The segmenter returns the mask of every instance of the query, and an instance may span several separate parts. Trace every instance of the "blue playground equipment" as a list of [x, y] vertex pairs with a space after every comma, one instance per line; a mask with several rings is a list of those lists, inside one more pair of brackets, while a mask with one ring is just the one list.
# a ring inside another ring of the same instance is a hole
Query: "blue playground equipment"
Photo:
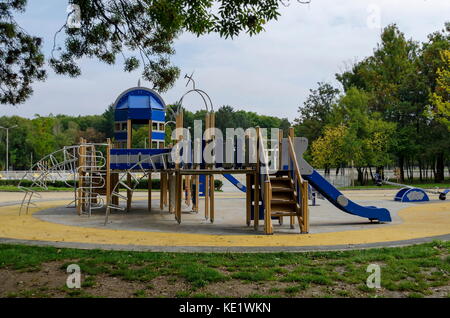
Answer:
[[450, 192], [450, 188], [443, 191], [435, 190], [431, 190], [414, 187], [398, 183], [391, 182], [387, 179], [383, 180], [377, 173], [376, 178], [376, 182], [378, 186], [385, 184], [397, 186], [402, 187], [395, 195], [394, 200], [400, 202], [424, 202], [431, 201], [427, 193], [438, 195], [440, 200], [446, 200], [446, 195]]
[[[223, 174], [224, 177], [237, 188], [241, 191], [245, 193], [247, 192], [246, 186], [245, 186], [231, 174]], [[204, 175], [200, 175], [199, 178], [199, 196], [203, 197], [204, 195], [205, 197], [205, 184], [206, 176]]]
[[[323, 177], [305, 160], [303, 155], [308, 147], [308, 139], [304, 138], [295, 138], [295, 146], [296, 154], [299, 164], [300, 172], [303, 178], [308, 181], [310, 185], [326, 199], [343, 212], [360, 217], [367, 218], [371, 221], [388, 222], [392, 221], [390, 213], [387, 209], [370, 206], [362, 206], [352, 201], [346, 197], [336, 188]], [[288, 169], [288, 165], [284, 163], [284, 169]], [[283, 155], [283, 158], [288, 156]]]
[[134, 87], [123, 92], [117, 99], [114, 104], [115, 113], [114, 116], [115, 121], [114, 128], [114, 132], [115, 141], [122, 144], [122, 148], [126, 148], [127, 136], [127, 132], [131, 125], [135, 124], [139, 125], [148, 124], [151, 131], [151, 145], [147, 148], [160, 149], [164, 149], [165, 129], [165, 112], [166, 106], [160, 95], [151, 89], [143, 87]]
[[230, 174], [223, 174], [224, 177], [237, 188], [241, 191], [245, 193], [247, 191], [246, 186], [245, 186], [238, 180], [232, 175]]
[[314, 188], [336, 207], [344, 212], [357, 216], [367, 218], [372, 221], [377, 220], [381, 222], [390, 222], [392, 221], [389, 210], [383, 208], [379, 208], [372, 206], [362, 206], [352, 201], [347, 198], [315, 170], [313, 170], [311, 174], [302, 174], [302, 177], [308, 181]]

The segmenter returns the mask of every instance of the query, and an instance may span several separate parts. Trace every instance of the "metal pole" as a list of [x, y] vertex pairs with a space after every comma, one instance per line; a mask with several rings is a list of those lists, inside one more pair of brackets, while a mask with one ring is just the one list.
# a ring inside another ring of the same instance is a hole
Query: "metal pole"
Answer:
[[8, 157], [9, 151], [9, 128], [6, 128], [6, 170], [8, 178], [9, 178], [9, 155]]
[[0, 126], [0, 128], [7, 130], [6, 131], [6, 172], [9, 179], [9, 129], [12, 129], [17, 127], [17, 125], [15, 125], [10, 127], [6, 127]]

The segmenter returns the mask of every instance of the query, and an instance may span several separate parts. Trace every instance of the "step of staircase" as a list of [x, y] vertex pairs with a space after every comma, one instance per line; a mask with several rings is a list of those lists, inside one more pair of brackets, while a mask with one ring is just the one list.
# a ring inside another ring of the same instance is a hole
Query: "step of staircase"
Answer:
[[271, 208], [272, 214], [276, 213], [277, 212], [288, 212], [293, 213], [295, 214], [298, 208], [298, 207], [297, 203], [293, 202], [287, 202], [283, 203], [275, 202], [271, 202]]
[[275, 177], [284, 176], [289, 176], [290, 171], [284, 170], [280, 170], [273, 174], [270, 175], [273, 176], [277, 176]]
[[295, 193], [291, 192], [274, 192], [276, 193], [272, 193], [272, 202], [277, 201], [283, 202], [286, 201], [291, 201], [295, 202], [295, 199], [293, 195]]
[[277, 179], [272, 179], [270, 180], [272, 188], [273, 189], [281, 189], [279, 188], [286, 189], [293, 189], [293, 185], [291, 180], [287, 178], [281, 178], [283, 179], [275, 178]]

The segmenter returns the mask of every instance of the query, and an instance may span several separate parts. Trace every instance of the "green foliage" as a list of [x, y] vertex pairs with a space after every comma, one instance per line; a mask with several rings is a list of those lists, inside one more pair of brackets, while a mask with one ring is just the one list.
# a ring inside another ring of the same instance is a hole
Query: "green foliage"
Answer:
[[299, 117], [296, 121], [298, 134], [308, 137], [311, 144], [315, 145], [313, 160], [316, 164], [327, 169], [353, 163], [358, 169], [358, 176], [361, 180], [362, 169], [380, 168], [396, 160], [399, 167], [401, 181], [405, 180], [405, 168], [410, 179], [414, 178], [410, 171], [414, 165], [418, 165], [420, 170], [432, 168], [436, 182], [444, 182], [444, 166], [450, 164], [450, 142], [448, 126], [448, 61], [446, 64], [445, 51], [450, 50], [450, 23], [447, 23], [444, 30], [431, 34], [426, 42], [420, 43], [407, 39], [395, 24], [389, 25], [383, 30], [380, 40], [372, 55], [355, 64], [348, 70], [335, 76], [343, 88], [343, 96], [337, 99], [338, 92], [328, 85], [319, 84], [319, 89], [313, 90], [303, 108], [299, 109]]
[[434, 106], [432, 113], [436, 118], [439, 121], [446, 125], [450, 132], [450, 50], [444, 50], [441, 54], [442, 64], [442, 68], [437, 69], [437, 80], [436, 78], [437, 85], [435, 91], [431, 96], [431, 101]]
[[310, 94], [302, 107], [298, 109], [299, 117], [295, 121], [297, 124], [297, 134], [305, 137], [312, 142], [321, 136], [324, 132], [325, 127], [329, 122], [331, 118], [333, 108], [337, 101], [337, 98], [339, 94], [339, 90], [327, 83], [319, 82], [317, 89], [311, 89]]
[[[216, 33], [225, 38], [237, 36], [243, 32], [253, 35], [260, 33], [266, 23], [278, 17], [279, 0], [250, 1], [222, 1], [202, 0], [196, 1], [180, 0], [170, 1], [164, 0], [150, 1], [138, 0], [132, 1], [114, 0], [105, 2], [100, 0], [75, 0], [71, 2], [80, 6], [81, 14], [81, 29], [64, 27], [66, 37], [65, 46], [58, 52], [58, 56], [53, 52], [50, 64], [57, 73], [77, 76], [82, 73], [76, 61], [83, 57], [94, 57], [107, 64], [116, 64], [118, 56], [125, 54], [135, 54], [124, 58], [124, 70], [130, 72], [142, 66], [144, 78], [153, 83], [154, 88], [160, 91], [165, 91], [171, 87], [179, 76], [180, 70], [172, 64], [169, 57], [175, 53], [173, 46], [177, 37], [184, 32], [189, 32], [199, 36], [211, 33]], [[218, 6], [217, 10], [212, 8]]]
[[370, 98], [370, 94], [353, 87], [348, 90], [341, 98], [333, 110], [333, 118], [329, 127], [325, 129], [324, 136], [316, 140], [312, 145], [312, 154], [314, 159], [314, 163], [320, 167], [347, 165], [352, 165], [356, 167], [364, 167], [369, 166], [382, 167], [390, 163], [389, 152], [389, 146], [395, 131], [395, 124], [383, 121], [378, 113], [370, 113], [368, 106]]
[[16, 23], [13, 12], [23, 12], [26, 6], [27, 0], [8, 0], [0, 2], [0, 104], [9, 104], [14, 105], [22, 103], [32, 95], [33, 91], [31, 84], [35, 81], [43, 81], [46, 77], [46, 73], [44, 69], [44, 56], [41, 51], [42, 39], [34, 36], [31, 36]]

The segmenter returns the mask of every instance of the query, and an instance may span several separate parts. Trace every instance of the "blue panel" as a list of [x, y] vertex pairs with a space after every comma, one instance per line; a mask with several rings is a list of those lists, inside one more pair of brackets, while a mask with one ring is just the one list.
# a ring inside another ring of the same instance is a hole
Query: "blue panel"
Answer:
[[165, 133], [163, 132], [152, 132], [152, 140], [164, 140], [165, 138]]
[[131, 108], [150, 108], [150, 100], [149, 96], [135, 96], [129, 95], [128, 98], [128, 107]]
[[164, 110], [164, 107], [160, 100], [154, 96], [152, 93], [152, 96], [150, 98], [150, 105], [152, 109], [157, 109]]
[[152, 117], [151, 119], [156, 121], [160, 121], [164, 122], [165, 120], [165, 112], [163, 111], [153, 110], [152, 113], [151, 117]]
[[128, 113], [127, 110], [116, 110], [115, 113], [115, 121], [127, 121], [128, 117]]
[[115, 140], [120, 141], [127, 140], [127, 132], [117, 132], [113, 135], [115, 136]]
[[[407, 202], [423, 202], [430, 201], [430, 200], [427, 194], [423, 189], [417, 188], [407, 188], [400, 190], [397, 194], [395, 198], [396, 201]], [[397, 200], [397, 196], [398, 198], [400, 194], [401, 196], [401, 200]]]
[[[143, 160], [142, 156], [151, 155], [151, 156], [161, 154], [168, 153], [172, 150], [168, 149], [111, 149], [110, 153], [112, 158], [111, 159], [112, 161], [109, 167], [114, 170], [125, 170], [133, 168], [139, 162]], [[149, 161], [144, 161], [135, 168], [137, 169], [141, 169], [141, 167], [145, 169], [150, 169], [153, 167]], [[160, 162], [154, 162], [156, 169], [162, 169], [164, 165]]]
[[168, 149], [149, 149], [145, 148], [139, 149], [122, 149], [114, 148], [110, 150], [110, 154], [113, 155], [136, 155], [140, 153], [140, 154], [147, 155], [153, 155], [165, 153], [168, 153], [172, 150]]
[[136, 108], [132, 108], [134, 109], [129, 109], [128, 114], [128, 119], [137, 120], [150, 120], [152, 116], [151, 114], [151, 110], [148, 108], [140, 108], [142, 109]]

